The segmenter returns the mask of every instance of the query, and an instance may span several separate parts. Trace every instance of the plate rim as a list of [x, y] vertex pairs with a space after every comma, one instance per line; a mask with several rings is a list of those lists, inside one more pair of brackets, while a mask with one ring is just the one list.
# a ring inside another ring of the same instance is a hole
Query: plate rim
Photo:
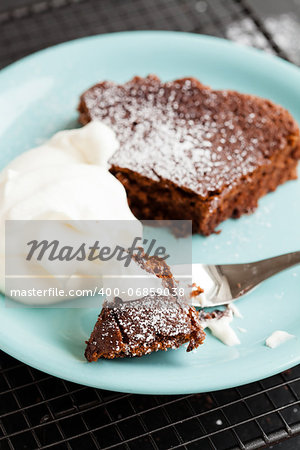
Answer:
[[124, 36], [141, 35], [146, 36], [147, 34], [152, 35], [172, 36], [204, 40], [213, 42], [217, 42], [221, 45], [232, 47], [232, 46], [264, 58], [268, 58], [274, 62], [281, 64], [292, 70], [295, 70], [295, 73], [300, 74], [300, 68], [293, 63], [286, 60], [279, 56], [261, 49], [249, 46], [232, 40], [210, 35], [198, 33], [180, 31], [162, 30], [133, 30], [131, 31], [122, 31], [107, 33], [96, 34], [73, 39], [49, 46], [31, 53], [9, 64], [1, 69], [0, 74], [18, 66], [18, 65], [45, 54], [50, 53], [58, 49], [62, 49], [75, 44], [87, 41]]
[[[31, 362], [22, 357], [22, 351], [17, 351], [14, 346], [4, 345], [0, 349], [9, 355], [21, 362], [46, 374], [71, 382], [84, 386], [118, 392], [141, 395], [183, 395], [213, 392], [242, 386], [266, 379], [298, 365], [300, 361], [300, 354], [291, 364], [291, 361], [281, 365], [273, 370], [271, 370], [266, 374], [265, 370], [261, 370], [253, 376], [250, 375], [241, 382], [236, 382], [230, 383], [221, 381], [215, 382], [205, 386], [205, 390], [199, 386], [195, 387], [195, 382], [191, 388], [181, 383], [179, 388], [166, 388], [165, 384], [161, 389], [156, 384], [147, 386], [145, 384], [141, 387], [135, 388], [133, 383], [129, 381], [125, 382], [122, 379], [118, 385], [112, 384], [109, 382], [101, 380], [100, 384], [89, 380], [85, 378], [81, 380], [81, 376], [69, 376], [64, 373], [63, 367], [60, 371], [59, 365], [57, 370], [52, 370], [53, 365], [48, 367], [48, 361], [46, 357], [40, 365], [37, 358], [31, 359]], [[88, 365], [93, 364], [101, 364], [101, 360], [95, 363], [90, 363], [85, 361], [84, 364]], [[0, 344], [1, 342], [1, 332], [0, 334]], [[172, 349], [167, 350], [172, 352]], [[199, 383], [201, 381], [199, 377]]]
[[[262, 369], [258, 370], [254, 376], [249, 373], [247, 378], [245, 376], [241, 383], [234, 382], [233, 384], [219, 380], [218, 385], [215, 382], [207, 383], [204, 390], [199, 386], [186, 387], [181, 383], [177, 389], [173, 389], [167, 390], [165, 384], [161, 390], [156, 386], [150, 386], [140, 389], [130, 388], [130, 382], [121, 381], [119, 385], [111, 385], [109, 381], [100, 385], [87, 379], [82, 380], [77, 376], [67, 376], [63, 373], [64, 369], [58, 366], [55, 371], [49, 363], [39, 364], [39, 360], [33, 358], [30, 360], [22, 355], [22, 349], [18, 350], [12, 342], [11, 346], [0, 329], [0, 347], [5, 352], [26, 364], [48, 374], [76, 383], [97, 388], [106, 389], [113, 391], [142, 394], [176, 394], [174, 395], [214, 391], [239, 386], [272, 376], [295, 365], [299, 364], [300, 360], [300, 355], [292, 361], [288, 361], [274, 369], [267, 371]], [[40, 57], [56, 51], [83, 42], [100, 40], [110, 38], [131, 37], [135, 35], [149, 36], [158, 35], [170, 38], [174, 37], [182, 39], [196, 39], [203, 42], [212, 42], [227, 48], [235, 47], [256, 57], [263, 58], [266, 64], [266, 58], [276, 64], [280, 65], [292, 73], [300, 79], [300, 68], [289, 62], [275, 55], [267, 53], [265, 51], [257, 49], [218, 37], [187, 32], [159, 30], [139, 30], [135, 31], [125, 31], [88, 36], [71, 40], [42, 49], [26, 56], [14, 62], [3, 68], [0, 72], [0, 87], [2, 74], [14, 70], [18, 70], [19, 66]]]

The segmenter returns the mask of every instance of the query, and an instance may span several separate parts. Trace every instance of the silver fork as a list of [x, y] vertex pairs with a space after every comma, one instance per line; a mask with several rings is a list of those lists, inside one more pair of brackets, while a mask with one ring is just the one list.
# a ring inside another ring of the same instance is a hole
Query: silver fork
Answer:
[[[193, 264], [193, 271], [192, 282], [203, 289], [204, 293], [192, 297], [192, 302], [194, 306], [214, 306], [228, 304], [238, 299], [252, 290], [265, 280], [280, 272], [300, 263], [300, 251], [294, 252], [254, 262], [248, 263], [217, 265], [213, 265]], [[173, 273], [180, 272], [179, 268], [184, 266], [174, 266]]]

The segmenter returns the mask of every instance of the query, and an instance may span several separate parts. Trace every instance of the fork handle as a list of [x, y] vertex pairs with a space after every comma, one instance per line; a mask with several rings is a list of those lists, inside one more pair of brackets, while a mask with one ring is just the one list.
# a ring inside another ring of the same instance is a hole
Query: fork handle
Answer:
[[240, 297], [251, 290], [263, 281], [278, 273], [291, 267], [300, 264], [300, 251], [290, 253], [252, 263], [244, 264], [241, 271], [232, 270], [234, 266], [222, 266], [222, 272], [229, 280], [230, 278], [231, 291], [234, 298]]

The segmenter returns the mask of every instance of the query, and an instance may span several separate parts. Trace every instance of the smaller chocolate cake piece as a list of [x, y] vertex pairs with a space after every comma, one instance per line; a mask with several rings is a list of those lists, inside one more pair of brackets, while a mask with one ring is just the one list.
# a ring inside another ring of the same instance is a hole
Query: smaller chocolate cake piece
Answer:
[[185, 343], [189, 343], [186, 351], [190, 351], [202, 344], [205, 334], [202, 328], [195, 308], [188, 305], [181, 304], [174, 296], [147, 296], [140, 299], [124, 302], [117, 297], [113, 303], [105, 303], [99, 316], [86, 348], [85, 357], [89, 362], [104, 358], [109, 359], [138, 356], [142, 356], [158, 350], [166, 350], [170, 348], [177, 348]]

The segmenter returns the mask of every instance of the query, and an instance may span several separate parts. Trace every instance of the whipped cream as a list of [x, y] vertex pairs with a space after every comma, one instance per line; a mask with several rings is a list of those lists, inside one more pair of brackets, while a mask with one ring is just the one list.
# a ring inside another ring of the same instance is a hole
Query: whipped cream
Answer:
[[208, 328], [215, 337], [228, 346], [235, 346], [240, 344], [240, 341], [237, 335], [230, 325], [233, 319], [233, 313], [231, 309], [227, 308], [226, 313], [222, 317], [218, 318], [209, 319], [202, 322], [203, 329]]
[[[108, 170], [108, 159], [118, 148], [119, 144], [114, 133], [110, 128], [98, 121], [94, 121], [82, 128], [58, 132], [49, 140], [42, 145], [27, 151], [16, 158], [5, 167], [0, 174], [0, 290], [5, 292], [5, 220], [61, 220], [65, 221], [96, 220], [118, 220], [135, 221], [137, 227], [125, 227], [118, 235], [118, 244], [127, 247], [131, 244], [138, 231], [142, 236], [142, 226], [133, 215], [129, 208], [124, 187]], [[21, 265], [24, 258], [24, 254], [7, 255]], [[21, 298], [23, 302], [34, 303], [33, 299]], [[61, 300], [52, 298], [51, 302]], [[42, 298], [42, 302], [46, 303], [47, 299]], [[41, 273], [47, 272], [47, 267]], [[97, 266], [95, 272], [100, 271]], [[83, 230], [72, 230], [74, 232]]]
[[271, 348], [275, 348], [293, 338], [295, 338], [295, 335], [293, 335], [285, 331], [277, 330], [278, 331], [274, 331], [266, 340], [266, 346], [270, 347]]

